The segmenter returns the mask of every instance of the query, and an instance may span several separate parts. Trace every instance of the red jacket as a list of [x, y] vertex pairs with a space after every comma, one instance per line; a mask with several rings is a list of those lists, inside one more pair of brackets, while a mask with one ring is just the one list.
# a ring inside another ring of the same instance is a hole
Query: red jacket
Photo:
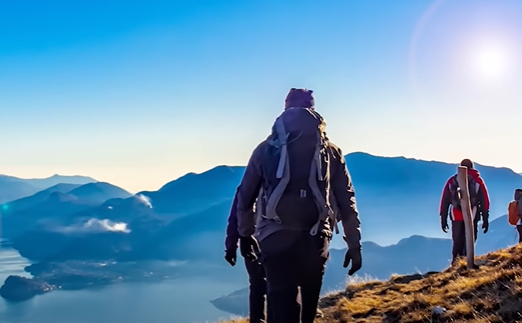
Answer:
[[[477, 191], [478, 202], [478, 206], [477, 211], [481, 213], [484, 218], [486, 218], [482, 220], [487, 220], [489, 213], [490, 202], [488, 193], [487, 188], [485, 184], [478, 171], [474, 169], [468, 169], [468, 175], [472, 176], [478, 184]], [[453, 175], [446, 183], [443, 190], [440, 207], [440, 216], [446, 218], [448, 215], [448, 211], [450, 211], [450, 216], [451, 220], [456, 221], [463, 221], [463, 216], [461, 210], [453, 207], [449, 210], [452, 203], [452, 198], [450, 190], [450, 185], [455, 177]]]

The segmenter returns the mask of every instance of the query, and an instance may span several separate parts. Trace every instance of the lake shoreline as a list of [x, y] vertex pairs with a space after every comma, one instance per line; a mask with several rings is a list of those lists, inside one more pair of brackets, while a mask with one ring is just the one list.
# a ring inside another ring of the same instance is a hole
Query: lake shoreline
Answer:
[[[197, 323], [214, 322], [232, 319], [234, 315], [216, 308], [210, 301], [228, 293], [232, 290], [243, 288], [247, 283], [246, 277], [239, 277], [237, 268], [208, 266], [205, 270], [200, 268], [206, 263], [157, 262], [157, 264], [176, 268], [180, 274], [163, 280], [136, 280], [104, 285], [94, 285], [83, 289], [71, 290], [57, 289], [22, 302], [10, 302], [0, 297], [0, 321], [23, 323], [112, 323], [122, 321], [130, 323], [139, 323], [150, 321], [157, 323]], [[30, 273], [23, 269], [32, 265], [14, 249], [4, 248], [0, 250], [0, 278], [3, 283], [8, 276], [19, 275], [32, 278]], [[216, 280], [214, 274], [217, 270], [230, 272], [224, 279]], [[93, 312], [91, 308], [98, 308], [101, 310]]]

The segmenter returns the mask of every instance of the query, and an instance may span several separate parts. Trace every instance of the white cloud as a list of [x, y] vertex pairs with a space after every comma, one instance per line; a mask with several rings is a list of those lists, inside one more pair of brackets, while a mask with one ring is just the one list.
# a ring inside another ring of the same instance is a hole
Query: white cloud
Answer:
[[136, 198], [141, 202], [150, 208], [152, 208], [152, 205], [150, 201], [150, 198], [142, 194], [138, 194], [137, 196], [136, 194]]
[[66, 233], [86, 233], [109, 232], [115, 232], [130, 233], [131, 231], [128, 227], [127, 223], [123, 222], [114, 222], [107, 219], [103, 219], [101, 220], [93, 218], [84, 223], [75, 224], [70, 226], [57, 228], [55, 231]]

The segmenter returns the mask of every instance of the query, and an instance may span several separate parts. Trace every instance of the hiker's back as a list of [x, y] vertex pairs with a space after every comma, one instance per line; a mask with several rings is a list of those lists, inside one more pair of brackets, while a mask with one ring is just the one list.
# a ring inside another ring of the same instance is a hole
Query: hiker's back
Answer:
[[[317, 169], [325, 172], [324, 166], [317, 167], [317, 149], [321, 139], [319, 135], [320, 130], [318, 127], [321, 122], [317, 113], [303, 108], [292, 108], [282, 113], [277, 122], [282, 122], [286, 136], [286, 147], [284, 152], [282, 143], [278, 141], [282, 135], [277, 133], [277, 125], [274, 125], [272, 144], [268, 150], [264, 165], [267, 179], [267, 205], [269, 199], [275, 203], [275, 212], [285, 228], [300, 230], [309, 230], [317, 222], [319, 215], [319, 209], [314, 197], [313, 189], [310, 184], [312, 179], [316, 183]], [[281, 162], [282, 153], [286, 160]], [[324, 186], [319, 189], [324, 191]], [[270, 209], [265, 211], [270, 214]]]
[[[478, 206], [479, 202], [478, 191], [479, 193], [479, 185], [472, 175], [467, 174], [469, 198], [470, 198], [470, 204], [472, 208]], [[459, 184], [457, 179], [457, 175], [454, 175], [451, 179], [449, 183], [449, 187], [451, 194], [451, 200], [452, 198], [451, 204], [454, 208], [460, 211], [461, 209], [461, 204], [459, 188]]]
[[[245, 255], [251, 255], [259, 242], [263, 266], [266, 275], [269, 318], [270, 323], [286, 323], [297, 322], [310, 323], [314, 321], [326, 263], [329, 255], [329, 244], [332, 234], [330, 224], [336, 221], [335, 213], [331, 209], [330, 176], [333, 176], [334, 190], [339, 208], [348, 247], [342, 266], [347, 267], [351, 261], [352, 267], [347, 274], [352, 275], [361, 268], [362, 263], [358, 214], [355, 205], [354, 193], [341, 151], [332, 147], [324, 131], [325, 124], [323, 118], [313, 110], [312, 91], [292, 88], [285, 101], [285, 110], [272, 126], [272, 134], [253, 151], [241, 182], [238, 203], [238, 230], [242, 238]], [[252, 237], [254, 227], [250, 210], [260, 189], [264, 192], [259, 204], [261, 213], [255, 226], [256, 238]], [[295, 302], [300, 287], [302, 308]]]

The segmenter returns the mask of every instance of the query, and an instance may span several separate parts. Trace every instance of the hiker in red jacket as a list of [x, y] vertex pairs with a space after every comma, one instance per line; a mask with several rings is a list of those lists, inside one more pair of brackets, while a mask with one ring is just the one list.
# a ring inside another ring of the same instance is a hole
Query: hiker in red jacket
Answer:
[[[446, 183], [443, 190], [440, 207], [441, 227], [446, 234], [449, 228], [448, 223], [448, 210], [450, 215], [453, 245], [452, 252], [452, 264], [458, 257], [466, 255], [466, 249], [465, 228], [463, 215], [457, 190], [458, 186], [457, 175], [453, 175]], [[475, 169], [472, 161], [468, 159], [463, 159], [460, 165], [468, 167], [468, 181], [472, 211], [472, 220], [474, 231], [474, 242], [477, 238], [478, 228], [478, 222], [482, 217], [482, 228], [484, 233], [488, 232], [489, 224], [489, 211], [490, 203], [487, 188], [478, 171]]]
[[[352, 275], [360, 269], [362, 265], [360, 223], [356, 206], [354, 189], [341, 150], [328, 140], [324, 131], [324, 119], [313, 108], [313, 98], [310, 91], [305, 89], [292, 89], [287, 97], [285, 109], [273, 126], [271, 135], [257, 146], [250, 158], [238, 191], [237, 215], [241, 254], [246, 258], [257, 260], [257, 250], [261, 250], [260, 257], [267, 279], [268, 310], [270, 323], [312, 323], [315, 317], [333, 230], [337, 228], [337, 221], [341, 220], [344, 231], [344, 239], [348, 245], [343, 267], [353, 264], [347, 274]], [[261, 189], [260, 216], [256, 218], [251, 211]], [[301, 301], [296, 300], [300, 290]]]

